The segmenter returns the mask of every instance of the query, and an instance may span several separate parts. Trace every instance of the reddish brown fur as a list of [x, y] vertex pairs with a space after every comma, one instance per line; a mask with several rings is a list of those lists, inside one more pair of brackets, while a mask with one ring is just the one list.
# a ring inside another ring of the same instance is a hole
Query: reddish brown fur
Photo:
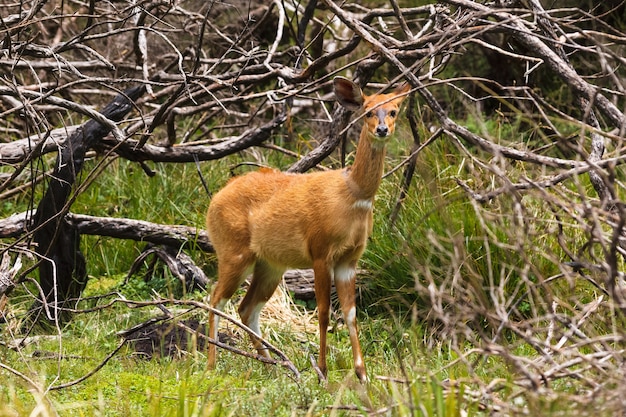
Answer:
[[[361, 381], [366, 380], [366, 373], [359, 342], [355, 316], [355, 271], [357, 262], [363, 252], [372, 229], [372, 208], [374, 196], [379, 186], [383, 169], [386, 142], [394, 131], [398, 108], [410, 86], [404, 84], [392, 93], [369, 96], [363, 95], [360, 88], [346, 78], [336, 77], [335, 92], [338, 101], [352, 111], [363, 107], [366, 115], [353, 166], [347, 169], [305, 174], [290, 174], [265, 169], [235, 178], [213, 197], [207, 215], [207, 228], [218, 259], [218, 280], [210, 300], [212, 307], [222, 308], [225, 301], [230, 298], [252, 269], [253, 275], [250, 287], [239, 308], [241, 320], [259, 335], [258, 315], [264, 303], [271, 297], [286, 268], [314, 268], [315, 290], [319, 316], [320, 338], [319, 367], [326, 375], [326, 334], [329, 318], [331, 284], [334, 279], [345, 320], [350, 332], [356, 374]], [[219, 318], [209, 313], [210, 336], [216, 338]], [[211, 369], [215, 364], [215, 345], [209, 345], [208, 365]], [[258, 340], [253, 340], [256, 348], [264, 355], [269, 355]]]

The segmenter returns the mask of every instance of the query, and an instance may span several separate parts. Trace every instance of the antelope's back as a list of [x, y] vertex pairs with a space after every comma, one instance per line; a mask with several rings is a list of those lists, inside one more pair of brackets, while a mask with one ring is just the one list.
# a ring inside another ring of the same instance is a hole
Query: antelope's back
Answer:
[[247, 240], [249, 245], [250, 233], [249, 217], [251, 213], [266, 202], [290, 181], [288, 175], [275, 170], [264, 169], [249, 173], [231, 179], [219, 192], [214, 195], [210, 202], [206, 220], [209, 237], [217, 252], [223, 241], [229, 241], [233, 239]]

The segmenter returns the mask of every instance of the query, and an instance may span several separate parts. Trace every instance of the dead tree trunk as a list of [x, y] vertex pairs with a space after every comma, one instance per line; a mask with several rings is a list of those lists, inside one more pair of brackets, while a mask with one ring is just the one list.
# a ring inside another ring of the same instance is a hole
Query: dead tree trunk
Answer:
[[[67, 221], [65, 215], [69, 210], [71, 203], [70, 196], [77, 177], [83, 166], [85, 154], [97, 142], [110, 132], [110, 128], [94, 120], [89, 120], [73, 133], [68, 139], [66, 144], [59, 153], [56, 166], [45, 194], [39, 204], [32, 223], [34, 240], [37, 245], [36, 251], [41, 257], [39, 268], [39, 280], [41, 292], [39, 298], [32, 307], [27, 323], [38, 322], [42, 323], [42, 319], [53, 322], [62, 321], [68, 318], [68, 314], [63, 314], [62, 309], [71, 300], [79, 297], [87, 282], [85, 260], [80, 250], [80, 235], [76, 227]], [[145, 86], [132, 88], [117, 96], [102, 111], [103, 116], [115, 122], [119, 121], [133, 109], [133, 102], [145, 92]]]

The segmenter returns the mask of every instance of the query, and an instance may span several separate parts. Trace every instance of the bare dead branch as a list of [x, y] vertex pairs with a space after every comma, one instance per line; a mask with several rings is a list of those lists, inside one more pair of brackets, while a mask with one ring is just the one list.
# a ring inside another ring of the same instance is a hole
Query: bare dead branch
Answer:
[[191, 162], [218, 159], [253, 146], [259, 145], [270, 137], [273, 132], [285, 122], [287, 115], [281, 114], [268, 123], [259, 127], [248, 130], [239, 137], [231, 138], [219, 144], [210, 146], [198, 145], [185, 145], [170, 147], [166, 147], [148, 144], [141, 146], [141, 143], [133, 140], [118, 141], [117, 139], [110, 140], [105, 138], [103, 143], [107, 149], [112, 149], [121, 156], [129, 160], [136, 161], [173, 162]]
[[[158, 224], [140, 220], [105, 217], [96, 217], [87, 215], [68, 213], [65, 218], [76, 228], [80, 234], [106, 236], [121, 239], [127, 239], [177, 247], [188, 245], [196, 246], [205, 251], [212, 252], [212, 247], [205, 231], [193, 227]], [[24, 212], [0, 220], [0, 238], [16, 238], [27, 232], [29, 223], [34, 213]]]

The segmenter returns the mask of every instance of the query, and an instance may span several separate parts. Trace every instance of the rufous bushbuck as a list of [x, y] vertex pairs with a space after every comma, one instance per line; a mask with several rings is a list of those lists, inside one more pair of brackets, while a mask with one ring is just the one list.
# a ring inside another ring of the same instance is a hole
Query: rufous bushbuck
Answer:
[[[302, 174], [285, 173], [268, 169], [253, 172], [234, 178], [212, 198], [207, 215], [207, 230], [218, 260], [218, 278], [210, 299], [210, 305], [220, 311], [251, 272], [252, 276], [249, 287], [238, 309], [242, 322], [260, 337], [259, 317], [261, 310], [274, 292], [287, 268], [313, 268], [315, 297], [317, 302], [320, 338], [318, 366], [325, 377], [327, 372], [326, 355], [326, 340], [330, 309], [331, 286], [334, 282], [352, 347], [355, 371], [360, 381], [367, 381], [366, 370], [358, 337], [355, 302], [355, 279], [357, 262], [363, 253], [372, 230], [374, 198], [381, 181], [387, 142], [394, 132], [400, 105], [411, 86], [403, 84], [390, 94], [364, 95], [360, 87], [346, 78], [335, 77], [334, 90], [337, 101], [346, 108], [353, 111], [363, 109], [365, 116], [353, 166], [344, 169]], [[209, 312], [209, 336], [217, 340], [219, 316]], [[208, 368], [215, 368], [216, 346], [210, 343], [208, 351]], [[258, 338], [252, 337], [252, 341], [259, 354], [269, 357], [269, 353]]]

